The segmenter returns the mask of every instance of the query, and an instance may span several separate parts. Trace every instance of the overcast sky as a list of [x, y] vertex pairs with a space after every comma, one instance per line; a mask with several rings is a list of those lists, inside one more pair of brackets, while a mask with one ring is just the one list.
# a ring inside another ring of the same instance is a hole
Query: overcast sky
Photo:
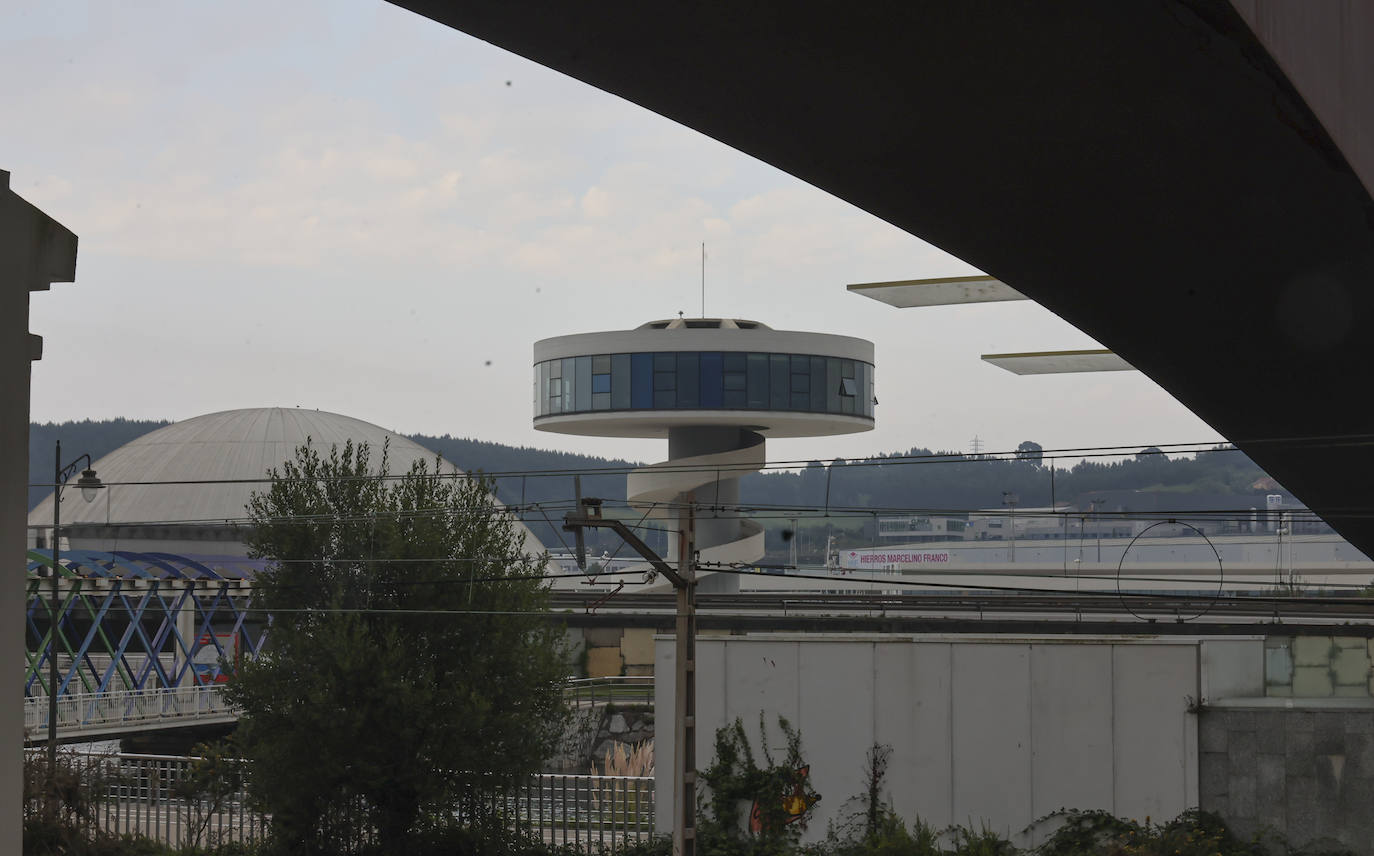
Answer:
[[531, 428], [531, 344], [547, 336], [632, 327], [653, 319], [700, 313], [700, 242], [708, 243], [706, 314], [755, 319], [779, 328], [863, 336], [876, 344], [877, 430], [863, 435], [771, 443], [769, 459], [830, 458], [924, 447], [965, 450], [977, 434], [993, 452], [1033, 439], [1048, 448], [1203, 441], [1218, 435], [1150, 381], [1135, 373], [1020, 378], [979, 361], [980, 353], [1097, 346], [1091, 339], [1031, 302], [901, 311], [845, 292], [846, 283], [975, 273], [962, 261], [805, 183], [666, 119], [382, 1], [19, 3], [8, 5], [0, 32], [0, 168], [12, 171], [12, 187], [80, 236], [77, 282], [33, 295], [31, 329], [46, 337], [45, 359], [34, 366], [32, 414], [37, 421], [116, 417], [181, 419], [216, 410], [275, 404], [342, 412], [392, 428], [651, 460], [665, 456], [662, 443], [546, 435]]

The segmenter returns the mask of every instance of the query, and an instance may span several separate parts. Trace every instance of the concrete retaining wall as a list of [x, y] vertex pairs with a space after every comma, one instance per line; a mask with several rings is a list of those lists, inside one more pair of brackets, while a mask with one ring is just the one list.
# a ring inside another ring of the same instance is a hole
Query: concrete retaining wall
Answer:
[[[1025, 844], [1040, 837], [1026, 828], [1037, 818], [1062, 807], [1099, 808], [1130, 817], [1170, 818], [1198, 802], [1196, 722], [1189, 700], [1200, 697], [1198, 641], [1150, 639], [973, 639], [961, 637], [774, 635], [698, 639], [698, 759], [702, 769], [710, 763], [715, 729], [739, 717], [756, 741], [761, 710], [771, 731], [770, 744], [783, 745], [775, 723], [780, 714], [801, 730], [813, 784], [823, 797], [806, 838], [818, 839], [849, 797], [861, 792], [865, 753], [875, 741], [893, 747], [887, 788], [896, 812], [909, 820], [919, 816], [933, 824], [982, 823]], [[673, 734], [667, 726], [674, 702], [674, 650], [671, 637], [658, 638], [655, 699], [663, 725], [657, 736], [658, 828], [668, 832], [671, 823]]]

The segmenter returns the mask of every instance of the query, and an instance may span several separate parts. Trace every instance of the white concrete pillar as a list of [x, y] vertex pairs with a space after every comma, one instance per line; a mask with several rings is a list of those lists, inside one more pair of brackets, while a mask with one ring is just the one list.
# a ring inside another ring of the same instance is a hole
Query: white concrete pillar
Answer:
[[[26, 544], [30, 371], [30, 361], [41, 358], [42, 339], [28, 334], [29, 292], [47, 290], [51, 283], [74, 281], [77, 245], [76, 235], [9, 190], [9, 173], [0, 169], [0, 554], [12, 582], [0, 585], [0, 650], [16, 653], [26, 644], [22, 615], [24, 608], [24, 552]], [[22, 693], [23, 657], [0, 656], [0, 853], [22, 853], [22, 752], [24, 716]]]
[[185, 651], [177, 647], [175, 668], [179, 670], [190, 663], [175, 685], [182, 687], [194, 686], [195, 681], [193, 659], [198, 627], [198, 618], [193, 598], [194, 584], [189, 582], [184, 587], [183, 591], [190, 590], [192, 594], [187, 595], [176, 615], [176, 627], [181, 639], [187, 647]]

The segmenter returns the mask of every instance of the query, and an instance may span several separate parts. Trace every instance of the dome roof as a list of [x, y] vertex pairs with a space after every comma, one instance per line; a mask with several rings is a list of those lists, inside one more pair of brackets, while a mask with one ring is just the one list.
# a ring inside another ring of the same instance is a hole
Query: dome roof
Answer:
[[[376, 472], [384, 444], [388, 444], [388, 471], [393, 474], [405, 473], [417, 459], [432, 464], [437, 455], [407, 438], [367, 422], [339, 414], [295, 408], [252, 408], [207, 414], [169, 425], [133, 440], [93, 463], [100, 479], [109, 486], [91, 503], [83, 502], [75, 490], [68, 491], [62, 508], [64, 525], [151, 524], [194, 521], [211, 525], [243, 520], [251, 493], [264, 490], [267, 471], [293, 458], [296, 448], [309, 440], [323, 452], [349, 441], [370, 446], [372, 470]], [[51, 526], [53, 508], [50, 494], [28, 515], [31, 526]], [[527, 537], [526, 550], [540, 550], [539, 542], [521, 526]], [[443, 472], [458, 472], [457, 468], [442, 461]]]

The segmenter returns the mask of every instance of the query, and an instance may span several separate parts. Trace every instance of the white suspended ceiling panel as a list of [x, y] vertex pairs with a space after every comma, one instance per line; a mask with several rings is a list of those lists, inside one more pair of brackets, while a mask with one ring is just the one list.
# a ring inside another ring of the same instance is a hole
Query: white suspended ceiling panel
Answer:
[[982, 355], [984, 361], [1018, 375], [1123, 371], [1133, 370], [1132, 366], [1114, 352], [1104, 349], [1072, 350]]
[[847, 286], [848, 291], [900, 308], [1027, 300], [1026, 296], [990, 275], [970, 276], [853, 284]]

